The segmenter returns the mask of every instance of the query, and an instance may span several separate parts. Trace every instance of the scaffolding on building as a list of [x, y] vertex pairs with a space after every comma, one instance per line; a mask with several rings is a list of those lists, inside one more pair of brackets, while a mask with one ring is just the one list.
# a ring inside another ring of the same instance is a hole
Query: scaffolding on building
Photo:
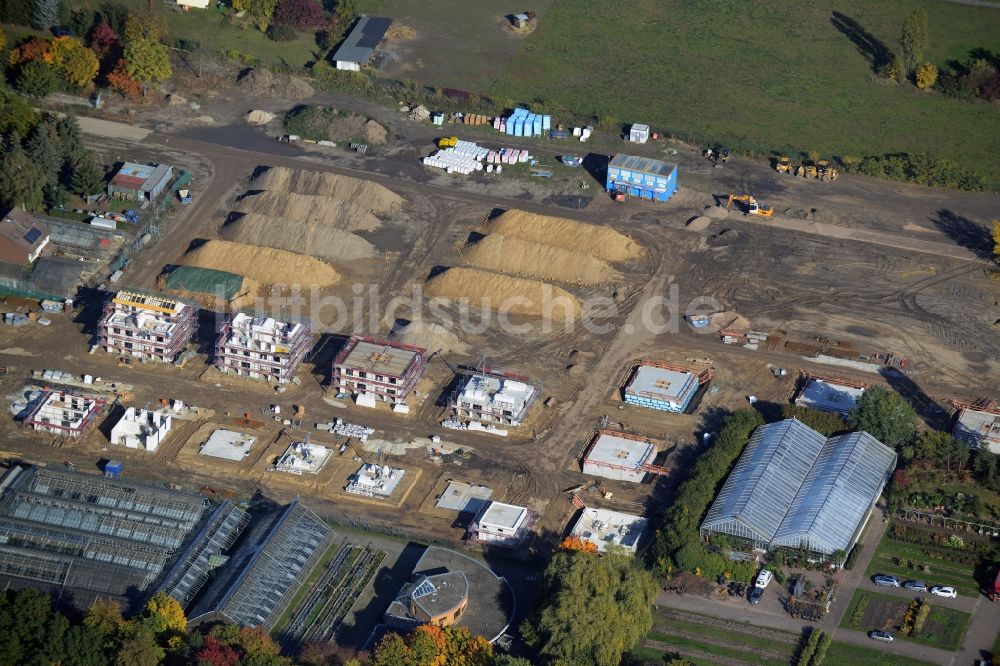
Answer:
[[[655, 457], [660, 441], [628, 433], [599, 428], [595, 433], [583, 457], [583, 462], [588, 465], [629, 472], [636, 472], [640, 471], [663, 476], [670, 474], [671, 468], [651, 464], [647, 461]], [[602, 436], [616, 437], [641, 443], [647, 446], [646, 450], [636, 465], [626, 465], [610, 460], [591, 457], [592, 452]]]
[[269, 317], [257, 317], [238, 312], [228, 317], [215, 342], [215, 365], [222, 372], [282, 383], [286, 383], [292, 380], [298, 367], [309, 350], [311, 332], [308, 325], [282, 322]]

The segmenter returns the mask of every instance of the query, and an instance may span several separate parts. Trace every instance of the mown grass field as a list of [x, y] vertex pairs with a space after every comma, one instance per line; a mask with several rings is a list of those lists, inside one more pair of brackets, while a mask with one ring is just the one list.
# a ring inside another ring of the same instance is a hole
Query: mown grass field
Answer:
[[[894, 631], [898, 640], [904, 640], [948, 650], [955, 650], [959, 648], [971, 618], [968, 613], [938, 605], [935, 597], [926, 595], [932, 605], [931, 610], [921, 632], [905, 637], [895, 631], [901, 622], [911, 598], [881, 594], [859, 589], [855, 591], [840, 624], [841, 627], [867, 632], [874, 629]], [[854, 623], [855, 608], [866, 599], [866, 607], [860, 622]]]
[[626, 5], [588, 0], [559, 0], [548, 9], [538, 28], [489, 92], [521, 101], [541, 100], [549, 105], [620, 122], [647, 122], [657, 127], [762, 151], [815, 152], [838, 156], [903, 151], [932, 153], [975, 169], [994, 180], [1000, 169], [1000, 111], [996, 106], [955, 100], [875, 80], [871, 63], [851, 39], [832, 23], [834, 9], [895, 51], [902, 22], [912, 9], [923, 6], [929, 14], [931, 62], [965, 59], [974, 47], [1000, 51], [1000, 11], [931, 0], [850, 0], [790, 3], [782, 0], [695, 2], [680, 0], [637, 0]]
[[[962, 564], [931, 556], [932, 550], [918, 545], [892, 540], [888, 531], [876, 548], [865, 575], [869, 577], [879, 574], [896, 575], [903, 581], [910, 579], [923, 581], [930, 587], [936, 585], [947, 585], [955, 587], [960, 595], [973, 596], [979, 594], [979, 587], [974, 577], [975, 569], [974, 565]], [[929, 573], [921, 572], [921, 565], [929, 566]], [[901, 565], [893, 562], [893, 557], [901, 559]], [[913, 562], [916, 568], [910, 569], [906, 562]], [[947, 554], [947, 550], [940, 553]]]
[[[697, 666], [713, 666], [722, 660], [760, 666], [786, 666], [792, 664], [802, 635], [773, 629], [760, 629], [748, 624], [725, 621], [693, 613], [681, 613], [660, 609], [654, 613], [654, 627], [643, 643], [633, 651], [632, 656], [649, 664], [660, 664], [665, 653], [680, 653]], [[877, 663], [884, 666], [926, 666], [927, 662], [896, 656], [881, 650], [834, 641], [827, 653], [823, 666], [853, 666]]]
[[[287, 42], [275, 42], [251, 25], [235, 21], [230, 25], [213, 1], [207, 9], [192, 9], [186, 13], [166, 6], [156, 8], [167, 17], [171, 39], [200, 43], [202, 49], [213, 51], [237, 50], [243, 53], [248, 53], [263, 62], [287, 65], [293, 67], [302, 67], [315, 60], [315, 53], [319, 51], [313, 32], [302, 32], [297, 39]], [[111, 0], [116, 4], [141, 13], [147, 12], [147, 0]], [[73, 9], [89, 5], [93, 8], [100, 5], [84, 0], [70, 0], [70, 5]]]

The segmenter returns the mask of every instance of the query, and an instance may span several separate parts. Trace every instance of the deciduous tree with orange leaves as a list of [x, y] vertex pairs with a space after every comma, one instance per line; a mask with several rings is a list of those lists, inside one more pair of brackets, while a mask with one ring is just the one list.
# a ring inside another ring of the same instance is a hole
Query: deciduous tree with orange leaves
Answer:
[[578, 537], [574, 536], [567, 537], [560, 543], [559, 548], [563, 550], [569, 550], [578, 551], [586, 553], [597, 553], [597, 545], [589, 541], [585, 541]]

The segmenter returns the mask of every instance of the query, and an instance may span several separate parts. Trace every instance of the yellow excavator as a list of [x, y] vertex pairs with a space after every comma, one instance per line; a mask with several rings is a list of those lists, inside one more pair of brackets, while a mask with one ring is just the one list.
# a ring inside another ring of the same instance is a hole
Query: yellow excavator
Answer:
[[775, 170], [779, 173], [787, 174], [791, 175], [793, 172], [793, 168], [791, 164], [790, 160], [788, 156], [782, 155], [775, 163]]
[[753, 196], [749, 195], [738, 195], [730, 194], [725, 208], [729, 209], [734, 201], [738, 201], [745, 204], [745, 214], [765, 218], [770, 218], [774, 216], [774, 211], [773, 207], [763, 206], [759, 204]]

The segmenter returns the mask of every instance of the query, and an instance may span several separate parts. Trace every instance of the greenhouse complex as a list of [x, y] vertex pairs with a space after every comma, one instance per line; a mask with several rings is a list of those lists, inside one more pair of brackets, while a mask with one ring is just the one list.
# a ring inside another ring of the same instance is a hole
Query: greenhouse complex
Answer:
[[702, 537], [720, 534], [750, 543], [753, 548], [771, 550], [779, 547], [804, 548], [817, 555], [828, 556], [838, 551], [847, 553], [856, 541], [895, 466], [896, 453], [867, 433], [859, 432], [827, 438], [794, 418], [760, 427], [755, 431], [739, 461], [718, 495], [701, 527]]

